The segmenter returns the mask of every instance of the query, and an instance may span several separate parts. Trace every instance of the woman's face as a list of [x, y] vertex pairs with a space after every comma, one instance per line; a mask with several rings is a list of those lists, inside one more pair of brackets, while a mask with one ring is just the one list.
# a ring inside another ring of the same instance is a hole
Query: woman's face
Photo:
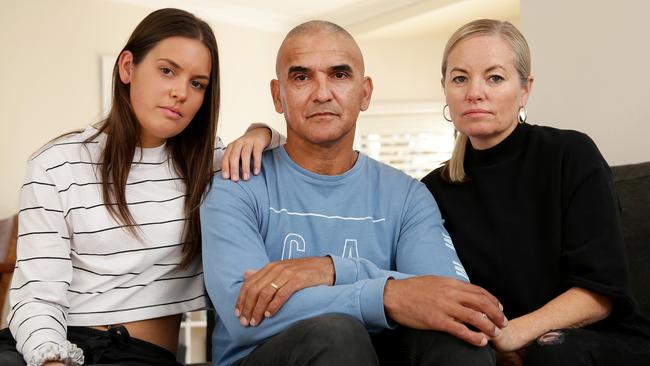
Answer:
[[533, 80], [530, 76], [523, 86], [515, 66], [515, 55], [509, 44], [499, 36], [477, 36], [458, 42], [448, 55], [445, 80], [443, 85], [450, 114], [456, 129], [468, 136], [474, 148], [485, 149], [495, 146], [509, 135], [518, 123], [517, 114], [520, 106], [525, 106]]
[[130, 84], [130, 100], [141, 130], [140, 138], [142, 147], [153, 147], [161, 145], [169, 138], [178, 134], [190, 123], [201, 106], [210, 80], [211, 58], [208, 48], [198, 40], [181, 37], [170, 37], [159, 42], [137, 65], [133, 63], [133, 55], [127, 50], [120, 55], [119, 64], [120, 78], [123, 83]]

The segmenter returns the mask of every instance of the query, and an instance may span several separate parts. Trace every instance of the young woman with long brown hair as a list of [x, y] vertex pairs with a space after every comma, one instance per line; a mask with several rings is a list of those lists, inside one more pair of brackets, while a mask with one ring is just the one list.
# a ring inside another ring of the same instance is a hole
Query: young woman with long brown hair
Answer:
[[[14, 365], [45, 365], [108, 364], [133, 365], [177, 365], [175, 354], [182, 312], [205, 308], [207, 301], [200, 258], [201, 244], [199, 206], [226, 149], [216, 137], [219, 102], [219, 62], [215, 36], [207, 23], [182, 10], [162, 9], [149, 14], [136, 28], [120, 54], [113, 71], [113, 104], [108, 117], [96, 126], [55, 139], [32, 156], [21, 192], [17, 262], [10, 294], [9, 330], [0, 331], [0, 363]], [[269, 137], [268, 128], [257, 128], [242, 137], [224, 160], [224, 175], [238, 179], [240, 152], [244, 178], [248, 175], [250, 155], [255, 155], [257, 171], [262, 149], [278, 134]]]

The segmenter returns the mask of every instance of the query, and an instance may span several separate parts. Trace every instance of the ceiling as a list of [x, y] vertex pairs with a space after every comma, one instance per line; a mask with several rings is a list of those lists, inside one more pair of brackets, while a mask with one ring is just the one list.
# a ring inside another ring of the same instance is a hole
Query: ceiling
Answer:
[[183, 8], [209, 20], [268, 31], [284, 33], [301, 22], [312, 19], [325, 19], [339, 24], [358, 37], [371, 38], [401, 37], [432, 33], [443, 29], [454, 28], [470, 20], [478, 18], [493, 18], [516, 21], [519, 17], [519, 0], [337, 0], [317, 1], [295, 0], [137, 0], [113, 0], [150, 8], [173, 7]]

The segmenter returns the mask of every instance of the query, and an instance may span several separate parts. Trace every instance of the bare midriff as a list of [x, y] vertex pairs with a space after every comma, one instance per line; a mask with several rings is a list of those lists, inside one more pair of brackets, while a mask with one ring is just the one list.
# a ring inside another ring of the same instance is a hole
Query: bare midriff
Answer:
[[130, 336], [156, 345], [166, 349], [175, 354], [177, 350], [178, 337], [181, 319], [181, 314], [164, 317], [124, 323], [99, 326], [90, 326], [92, 328], [104, 331], [116, 326], [123, 325], [128, 331]]

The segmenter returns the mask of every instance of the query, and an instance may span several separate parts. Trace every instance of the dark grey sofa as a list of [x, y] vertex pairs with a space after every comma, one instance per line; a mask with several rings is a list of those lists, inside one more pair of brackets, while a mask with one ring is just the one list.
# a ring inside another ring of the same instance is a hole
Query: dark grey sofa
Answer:
[[646, 316], [650, 316], [650, 162], [617, 166], [612, 167], [615, 189], [618, 195], [621, 209], [622, 226], [629, 264], [630, 278], [632, 290], [639, 304], [641, 310]]

